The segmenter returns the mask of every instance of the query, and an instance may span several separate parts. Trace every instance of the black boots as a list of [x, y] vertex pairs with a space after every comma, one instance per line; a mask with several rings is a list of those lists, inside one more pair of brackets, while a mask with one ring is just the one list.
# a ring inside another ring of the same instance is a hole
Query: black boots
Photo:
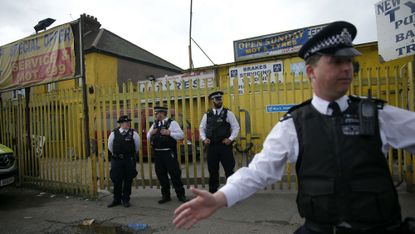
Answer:
[[123, 206], [127, 208], [131, 206], [130, 202], [128, 201], [124, 201], [122, 202]]
[[186, 195], [179, 195], [181, 196], [177, 196], [178, 200], [183, 203], [184, 203], [188, 201], [186, 197], [184, 196]]
[[158, 201], [159, 204], [163, 204], [167, 202], [171, 201], [171, 198], [166, 196], [167, 197], [163, 196], [161, 200]]
[[106, 206], [109, 208], [123, 204], [122, 205], [127, 208], [131, 206], [131, 203], [129, 201], [125, 201], [119, 202], [121, 201], [114, 201], [114, 200], [109, 204]]
[[114, 200], [109, 204], [106, 206], [109, 208], [116, 206], [121, 205], [121, 202], [120, 201], [116, 201]]

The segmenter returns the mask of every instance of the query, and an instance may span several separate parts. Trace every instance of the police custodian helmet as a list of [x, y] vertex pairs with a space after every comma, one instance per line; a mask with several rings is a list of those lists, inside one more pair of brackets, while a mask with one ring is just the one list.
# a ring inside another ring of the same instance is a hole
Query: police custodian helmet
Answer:
[[357, 33], [357, 29], [353, 24], [343, 21], [337, 21], [332, 23], [331, 23], [325, 27], [316, 34], [303, 45], [298, 54], [302, 59], [307, 60], [311, 56], [315, 54], [329, 55], [337, 57], [351, 57], [356, 56], [361, 54], [358, 50], [354, 49], [352, 42], [355, 37]]

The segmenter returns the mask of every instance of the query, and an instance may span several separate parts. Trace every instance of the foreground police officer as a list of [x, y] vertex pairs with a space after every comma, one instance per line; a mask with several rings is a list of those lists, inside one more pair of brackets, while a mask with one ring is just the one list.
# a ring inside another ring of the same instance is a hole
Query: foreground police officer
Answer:
[[389, 147], [402, 148], [415, 154], [415, 113], [387, 105], [383, 101], [345, 96], [352, 81], [353, 69], [353, 57], [361, 54], [351, 45], [357, 30], [352, 24], [345, 22], [335, 22], [328, 25], [307, 42], [300, 50], [299, 56], [306, 61], [306, 71], [313, 87], [313, 98], [291, 109], [288, 113], [272, 130], [265, 140], [262, 151], [254, 157], [248, 168], [242, 168], [229, 178], [226, 185], [213, 195], [200, 190], [192, 190], [198, 197], [176, 209], [174, 223], [178, 228], [182, 227], [189, 228], [198, 221], [209, 216], [223, 206], [232, 206], [237, 202], [248, 197], [268, 184], [274, 183], [282, 178], [287, 160], [292, 163], [296, 162], [296, 170], [299, 184], [297, 203], [300, 215], [306, 219], [305, 224], [295, 232], [299, 234], [320, 233], [399, 233], [398, 227], [401, 220], [400, 205], [389, 171], [386, 156]]
[[221, 163], [224, 169], [226, 178], [232, 175], [234, 171], [235, 161], [232, 150], [232, 143], [238, 135], [240, 127], [233, 112], [223, 106], [222, 100], [223, 92], [219, 91], [211, 93], [208, 97], [212, 103], [212, 107], [202, 118], [200, 125], [200, 137], [207, 148], [208, 171], [210, 175], [209, 182], [209, 192], [214, 193], [219, 189], [219, 162]]
[[110, 177], [114, 185], [114, 192], [113, 201], [107, 207], [113, 207], [121, 204], [125, 207], [130, 207], [130, 198], [132, 182], [133, 178], [138, 175], [135, 166], [135, 156], [139, 148], [139, 135], [135, 130], [130, 128], [131, 120], [127, 115], [122, 115], [117, 122], [120, 126], [112, 131], [108, 139], [108, 148], [112, 155], [111, 158], [111, 164]]
[[177, 140], [182, 140], [184, 135], [182, 130], [177, 122], [167, 117], [167, 107], [156, 107], [154, 108], [156, 119], [154, 123], [149, 130], [147, 134], [147, 139], [150, 140], [154, 153], [156, 174], [161, 186], [162, 199], [157, 202], [161, 204], [171, 201], [170, 192], [170, 185], [168, 175], [170, 175], [177, 197], [180, 202], [186, 202], [185, 192], [181, 178], [181, 171], [177, 159]]

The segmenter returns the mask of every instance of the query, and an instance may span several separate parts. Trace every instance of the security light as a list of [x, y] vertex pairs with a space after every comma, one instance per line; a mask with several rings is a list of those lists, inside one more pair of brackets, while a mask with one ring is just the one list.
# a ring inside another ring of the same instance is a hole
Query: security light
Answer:
[[55, 22], [55, 19], [50, 18], [46, 18], [46, 19], [39, 21], [37, 25], [34, 26], [34, 28], [37, 34], [38, 31], [44, 30], [53, 23]]

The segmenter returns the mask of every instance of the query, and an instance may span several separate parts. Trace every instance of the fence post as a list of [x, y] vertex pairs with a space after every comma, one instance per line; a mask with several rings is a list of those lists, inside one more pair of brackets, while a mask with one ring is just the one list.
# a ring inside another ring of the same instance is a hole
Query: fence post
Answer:
[[[409, 84], [408, 91], [408, 106], [410, 111], [414, 112], [415, 110], [415, 82], [414, 65], [415, 61], [414, 60], [408, 63], [408, 86]], [[412, 155], [411, 160], [411, 166], [410, 166], [406, 169], [410, 170], [410, 177], [408, 177], [409, 181], [407, 183], [407, 189], [409, 192], [413, 192], [415, 179], [415, 175], [414, 171], [415, 167], [415, 158], [414, 160], [415, 155]]]

